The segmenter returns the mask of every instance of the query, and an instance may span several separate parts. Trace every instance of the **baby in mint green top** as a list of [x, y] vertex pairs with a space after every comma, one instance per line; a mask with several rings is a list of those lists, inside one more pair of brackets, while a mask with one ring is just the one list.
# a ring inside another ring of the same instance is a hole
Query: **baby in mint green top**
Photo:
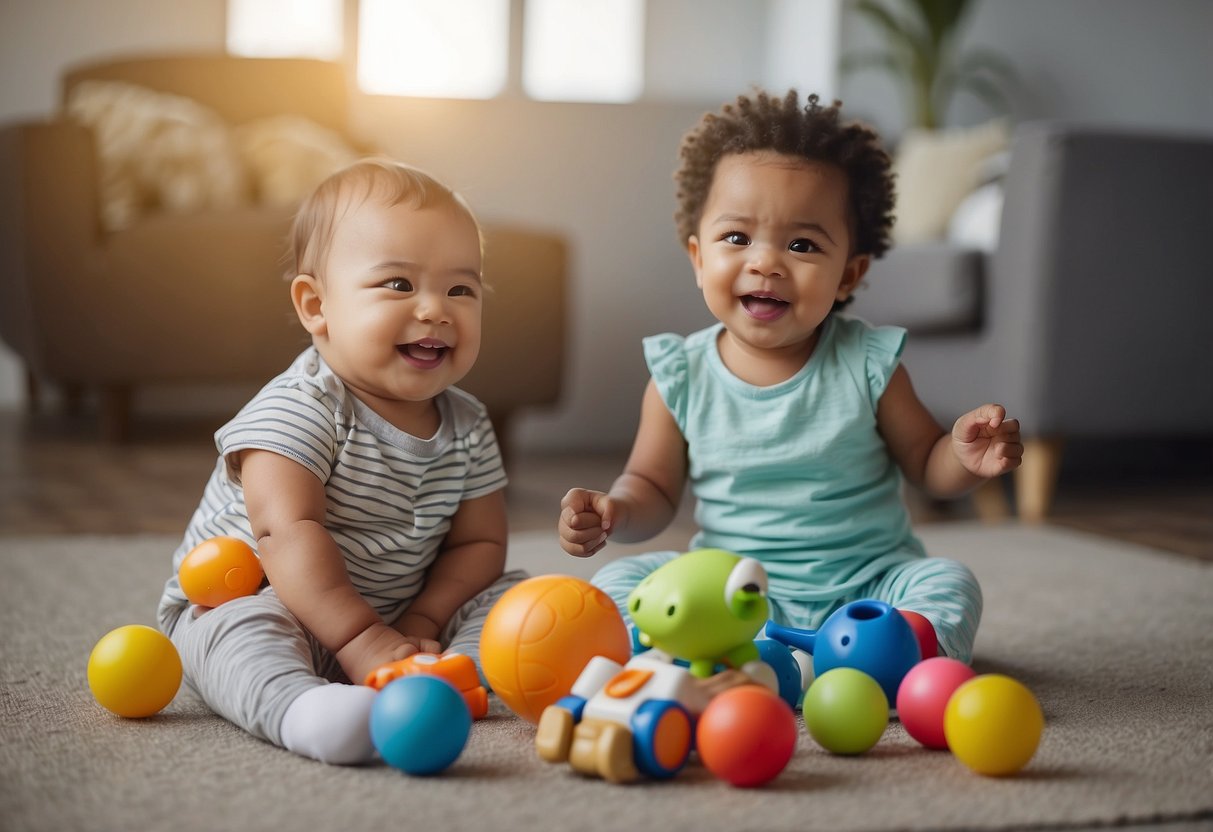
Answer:
[[[816, 629], [833, 610], [851, 600], [873, 597], [925, 616], [935, 627], [942, 653], [969, 662], [981, 612], [981, 588], [969, 568], [956, 561], [928, 556], [913, 534], [900, 491], [903, 479], [938, 497], [955, 497], [1020, 465], [1023, 450], [1018, 425], [999, 404], [985, 404], [961, 416], [946, 432], [918, 399], [899, 359], [907, 335], [899, 328], [875, 327], [840, 314], [872, 262], [888, 249], [894, 199], [889, 158], [870, 129], [840, 120], [839, 103], [826, 108], [791, 91], [781, 98], [758, 92], [708, 114], [684, 137], [680, 152], [676, 221], [703, 298], [718, 324], [688, 336], [660, 335], [644, 340], [645, 355], [651, 375], [631, 456], [609, 492], [572, 488], [562, 500], [559, 529], [562, 546], [571, 556], [592, 556], [610, 541], [635, 542], [651, 538], [669, 525], [689, 482], [700, 529], [689, 546], [723, 548], [761, 561], [768, 573], [771, 616], [781, 623]], [[593, 578], [625, 612], [627, 595], [638, 582], [677, 553], [659, 552], [609, 562]]]

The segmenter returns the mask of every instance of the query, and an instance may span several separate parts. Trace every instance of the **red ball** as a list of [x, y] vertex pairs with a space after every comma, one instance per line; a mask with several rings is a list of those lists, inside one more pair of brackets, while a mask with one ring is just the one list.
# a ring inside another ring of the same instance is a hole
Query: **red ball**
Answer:
[[713, 698], [700, 717], [696, 731], [697, 750], [703, 765], [717, 777], [739, 787], [759, 786], [775, 778], [786, 766], [794, 753], [798, 734], [796, 719], [792, 710], [784, 700], [767, 688], [756, 685], [745, 685], [729, 689]]
[[909, 623], [914, 633], [919, 645], [922, 659], [935, 658], [938, 654], [938, 643], [936, 631], [929, 619], [919, 613], [907, 610], [899, 610], [904, 619]]
[[898, 716], [909, 735], [926, 747], [936, 749], [948, 749], [944, 728], [944, 714], [948, 701], [959, 686], [976, 675], [972, 668], [960, 661], [945, 657], [935, 657], [923, 661], [913, 667], [904, 678], [898, 691], [896, 702]]

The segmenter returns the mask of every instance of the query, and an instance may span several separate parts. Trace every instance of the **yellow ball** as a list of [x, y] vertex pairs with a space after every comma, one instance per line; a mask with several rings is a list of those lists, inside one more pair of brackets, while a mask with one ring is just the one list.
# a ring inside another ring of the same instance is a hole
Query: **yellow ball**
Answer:
[[1044, 725], [1043, 713], [1039, 702], [1029, 689], [1020, 682], [1002, 674], [987, 674], [973, 678], [959, 686], [947, 703], [944, 716], [944, 729], [948, 747], [960, 761], [977, 773], [993, 776], [1013, 774], [1027, 764], [1037, 749]]
[[109, 632], [99, 640], [89, 657], [87, 675], [90, 689], [100, 705], [119, 716], [137, 718], [150, 716], [162, 710], [175, 696], [182, 678], [182, 666], [179, 655], [170, 640], [156, 629], [142, 625], [126, 625]]

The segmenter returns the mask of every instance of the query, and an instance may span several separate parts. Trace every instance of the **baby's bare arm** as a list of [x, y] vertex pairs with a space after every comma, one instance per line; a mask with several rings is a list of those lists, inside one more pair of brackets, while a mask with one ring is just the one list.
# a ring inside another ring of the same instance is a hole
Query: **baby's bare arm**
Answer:
[[455, 515], [439, 555], [426, 574], [425, 587], [394, 626], [403, 635], [426, 642], [424, 649], [435, 649], [440, 631], [462, 605], [493, 584], [504, 572], [507, 545], [508, 527], [503, 489], [487, 495], [463, 502]]
[[1019, 465], [1022, 454], [1017, 420], [1005, 420], [1005, 411], [1000, 405], [985, 405], [960, 417], [950, 433], [944, 430], [916, 396], [905, 368], [898, 366], [878, 404], [877, 419], [880, 432], [907, 480], [936, 497], [955, 497], [964, 494], [989, 478], [1012, 470]]
[[381, 663], [404, 657], [417, 649], [386, 625], [353, 586], [348, 575], [341, 550], [323, 525], [326, 502], [323, 484], [301, 464], [270, 451], [254, 450], [241, 453], [240, 467], [247, 508], [262, 565], [271, 585], [283, 603], [337, 660], [352, 680], [358, 682]]
[[639, 542], [657, 535], [669, 525], [677, 511], [685, 485], [687, 473], [687, 443], [654, 384], [651, 380], [644, 394], [640, 423], [631, 453], [624, 472], [616, 479], [608, 493], [583, 489], [572, 489], [563, 497], [557, 530], [565, 551], [576, 556], [589, 556], [600, 550], [609, 538], [624, 542]]

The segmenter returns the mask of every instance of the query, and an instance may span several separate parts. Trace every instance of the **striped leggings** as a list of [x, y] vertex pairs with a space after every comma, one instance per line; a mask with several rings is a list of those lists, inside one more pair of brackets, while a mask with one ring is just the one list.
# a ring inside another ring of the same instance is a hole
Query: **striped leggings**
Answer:
[[[236, 599], [195, 617], [195, 607], [187, 606], [160, 609], [160, 626], [175, 644], [182, 659], [185, 681], [214, 712], [259, 738], [281, 747], [280, 726], [287, 708], [307, 689], [332, 682], [349, 682], [332, 653], [323, 648], [276, 596], [271, 586], [254, 595]], [[490, 608], [507, 589], [527, 577], [522, 571], [507, 572], [491, 586], [462, 606], [445, 626], [439, 639], [445, 650], [463, 653], [479, 663], [479, 636]]]
[[[941, 654], [969, 663], [972, 659], [973, 645], [982, 611], [982, 593], [976, 578], [966, 565], [945, 558], [927, 557], [899, 563], [848, 596], [820, 602], [803, 602], [773, 596], [769, 598], [771, 619], [782, 625], [816, 630], [834, 610], [848, 602], [861, 599], [881, 600], [896, 608], [917, 612], [927, 618], [935, 627]], [[679, 554], [675, 552], [655, 552], [622, 558], [604, 565], [590, 581], [610, 595], [631, 627], [626, 601], [633, 588], [650, 573]]]

